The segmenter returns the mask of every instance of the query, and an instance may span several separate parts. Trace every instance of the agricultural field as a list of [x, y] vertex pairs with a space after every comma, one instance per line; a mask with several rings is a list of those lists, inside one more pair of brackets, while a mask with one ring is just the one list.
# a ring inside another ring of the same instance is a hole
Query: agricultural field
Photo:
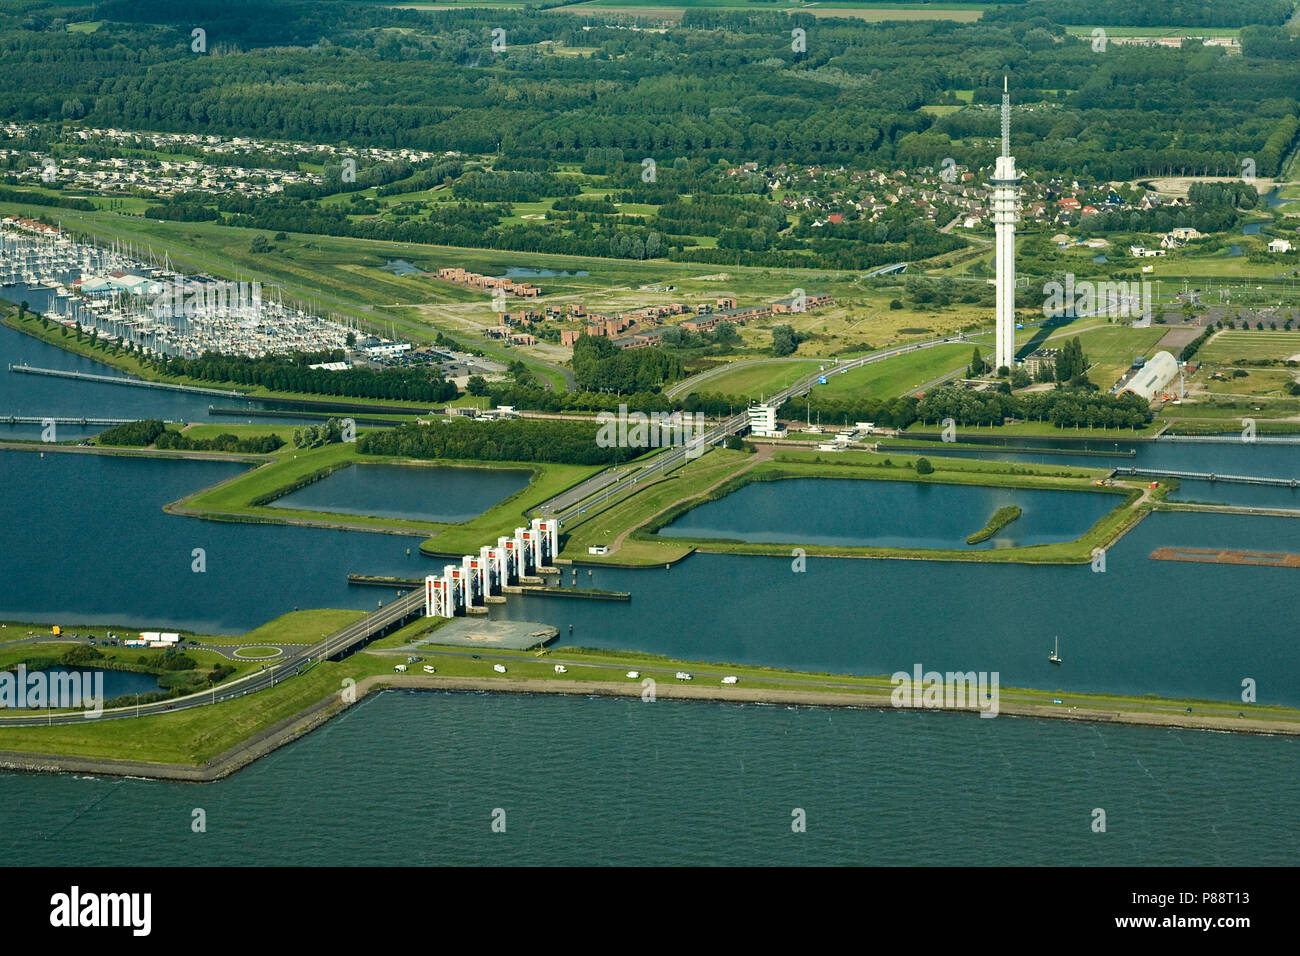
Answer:
[[1197, 358], [1207, 364], [1229, 365], [1238, 360], [1259, 360], [1263, 359], [1300, 360], [1300, 331], [1246, 330], [1225, 330], [1216, 333], [1197, 353]]

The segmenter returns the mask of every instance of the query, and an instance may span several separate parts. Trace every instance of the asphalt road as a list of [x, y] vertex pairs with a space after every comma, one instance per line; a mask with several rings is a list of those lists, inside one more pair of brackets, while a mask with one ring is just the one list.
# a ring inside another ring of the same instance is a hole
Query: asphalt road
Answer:
[[[748, 425], [748, 412], [741, 412], [711, 427], [703, 437], [693, 440], [688, 447], [672, 447], [639, 465], [621, 465], [603, 471], [577, 486], [551, 499], [540, 506], [542, 512], [563, 522], [581, 514], [588, 507], [600, 504], [615, 495], [632, 488], [639, 480], [671, 471], [704, 448], [722, 441], [727, 436], [738, 432]], [[767, 403], [778, 407], [791, 397], [802, 394], [816, 385], [820, 377], [839, 374], [903, 354], [944, 344], [969, 341], [964, 335], [891, 347], [846, 361], [826, 360], [826, 369], [813, 372], [772, 396]]]
[[287, 678], [298, 674], [311, 664], [340, 653], [353, 645], [423, 607], [425, 594], [422, 588], [415, 589], [376, 611], [328, 636], [318, 643], [291, 653], [262, 670], [219, 686], [212, 690], [170, 700], [103, 711], [97, 718], [90, 718], [82, 711], [43, 714], [26, 711], [13, 715], [0, 715], [0, 726], [12, 726], [81, 723], [89, 719], [108, 720], [185, 710], [239, 697], [271, 687]]

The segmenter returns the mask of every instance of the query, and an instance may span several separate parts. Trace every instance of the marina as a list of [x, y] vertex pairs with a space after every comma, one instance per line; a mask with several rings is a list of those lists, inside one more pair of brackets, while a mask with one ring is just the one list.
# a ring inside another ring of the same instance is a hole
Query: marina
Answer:
[[40, 316], [46, 321], [118, 343], [146, 354], [193, 358], [211, 352], [250, 358], [294, 352], [324, 352], [344, 349], [359, 336], [347, 324], [318, 316], [283, 300], [276, 288], [264, 299], [261, 282], [223, 279], [206, 274], [187, 275], [173, 268], [166, 254], [159, 260], [149, 251], [118, 243], [106, 248], [79, 241], [58, 229], [35, 221], [10, 217], [0, 223], [0, 296], [21, 301], [28, 291], [44, 293]]

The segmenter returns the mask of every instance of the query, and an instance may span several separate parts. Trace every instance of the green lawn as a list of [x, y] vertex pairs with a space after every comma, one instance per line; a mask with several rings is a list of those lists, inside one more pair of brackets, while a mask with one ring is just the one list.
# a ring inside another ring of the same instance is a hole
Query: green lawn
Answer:
[[771, 395], [828, 362], [822, 360], [810, 359], [805, 361], [769, 361], [745, 362], [736, 368], [704, 382], [699, 386], [699, 392], [743, 396], [757, 400], [762, 396]]
[[825, 386], [814, 386], [813, 395], [824, 394], [835, 397], [884, 398], [898, 397], [936, 378], [969, 365], [975, 345], [968, 343], [940, 345], [909, 353], [830, 376]]

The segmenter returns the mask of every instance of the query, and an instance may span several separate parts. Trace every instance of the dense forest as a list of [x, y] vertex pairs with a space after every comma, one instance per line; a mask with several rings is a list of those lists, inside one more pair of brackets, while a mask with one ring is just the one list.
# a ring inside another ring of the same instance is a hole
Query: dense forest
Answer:
[[[1174, 173], [1239, 173], [1236, 157], [1255, 156], [1263, 176], [1285, 152], [1264, 150], [1285, 117], [1294, 117], [1300, 69], [1294, 42], [1275, 32], [1289, 6], [1281, 0], [1131, 2], [1105, 0], [1107, 22], [1258, 25], [1241, 57], [1213, 47], [1182, 51], [1113, 44], [1099, 57], [1088, 38], [1069, 36], [1063, 22], [1097, 22], [1095, 0], [1046, 0], [991, 9], [975, 24], [946, 21], [871, 23], [765, 10], [693, 9], [667, 31], [628, 31], [623, 23], [562, 12], [492, 9], [422, 11], [369, 4], [209, 0], [178, 7], [163, 0], [115, 0], [97, 5], [0, 11], [0, 117], [16, 120], [64, 120], [118, 128], [226, 133], [334, 144], [366, 144], [608, 165], [621, 149], [631, 176], [639, 177], [642, 157], [656, 157], [661, 170], [677, 157], [877, 165], [952, 156], [960, 163], [986, 162], [997, 119], [976, 109], [935, 116], [918, 110], [923, 104], [951, 102], [954, 91], [970, 91], [975, 104], [996, 104], [1004, 72], [1011, 75], [1016, 103], [1043, 103], [1018, 121], [1013, 136], [1022, 167], [1117, 178]], [[190, 49], [195, 23], [207, 30], [205, 52]], [[103, 20], [94, 32], [68, 32], [70, 21]], [[807, 32], [806, 50], [795, 52], [789, 39], [794, 26]], [[563, 46], [593, 50], [590, 56], [555, 55]], [[492, 49], [492, 29], [505, 30], [505, 49]]]
[[619, 394], [654, 391], [663, 384], [684, 377], [684, 368], [681, 359], [659, 348], [621, 349], [608, 338], [581, 335], [574, 346], [572, 365], [578, 390]]

